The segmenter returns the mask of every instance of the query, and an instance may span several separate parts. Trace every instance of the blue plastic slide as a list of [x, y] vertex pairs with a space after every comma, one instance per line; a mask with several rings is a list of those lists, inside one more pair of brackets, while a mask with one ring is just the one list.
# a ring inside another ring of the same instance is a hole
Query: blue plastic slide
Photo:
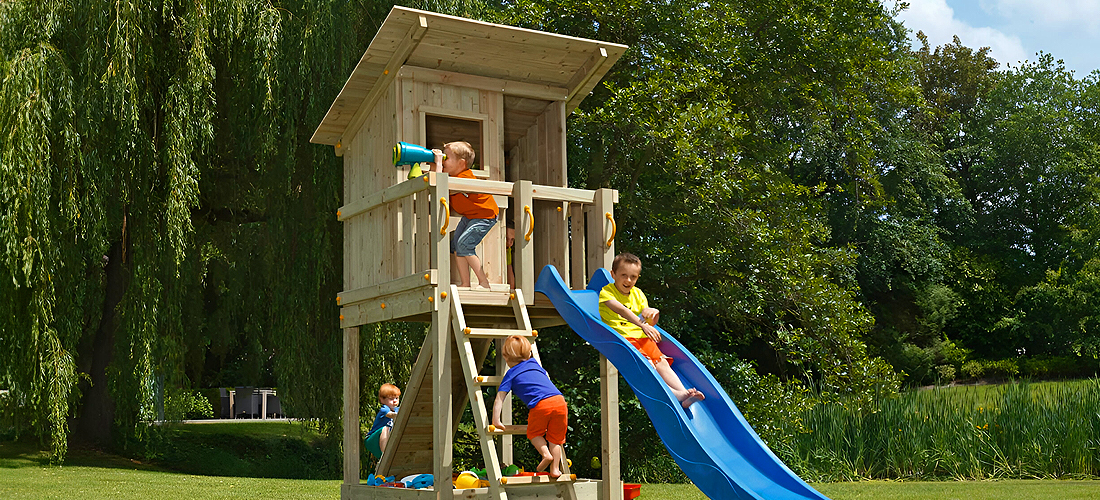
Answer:
[[667, 449], [688, 477], [711, 499], [754, 499], [759, 500], [828, 499], [799, 478], [777, 458], [752, 429], [726, 393], [703, 365], [672, 336], [658, 327], [663, 338], [660, 347], [664, 354], [673, 358], [672, 368], [687, 388], [695, 387], [707, 397], [684, 410], [650, 363], [620, 335], [600, 320], [598, 308], [598, 291], [612, 280], [607, 269], [600, 269], [593, 277], [587, 290], [573, 291], [567, 288], [554, 266], [545, 266], [536, 283], [536, 291], [547, 296], [571, 328], [607, 358], [620, 372], [641, 402]]

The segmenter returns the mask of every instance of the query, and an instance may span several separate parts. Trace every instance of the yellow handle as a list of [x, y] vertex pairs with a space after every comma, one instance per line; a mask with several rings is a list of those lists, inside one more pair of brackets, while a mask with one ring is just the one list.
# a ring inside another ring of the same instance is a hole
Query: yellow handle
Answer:
[[531, 207], [529, 205], [525, 205], [524, 209], [529, 218], [530, 222], [529, 228], [525, 236], [525, 241], [530, 241], [534, 228], [534, 220], [533, 215], [531, 211]]
[[612, 226], [612, 230], [610, 238], [607, 241], [605, 246], [610, 247], [615, 237], [617, 230], [616, 224], [614, 218], [610, 212], [606, 212], [605, 215], [607, 219], [611, 222]]
[[444, 218], [444, 222], [440, 232], [441, 235], [446, 235], [446, 232], [449, 225], [449, 209], [446, 202], [446, 198], [440, 198], [440, 202], [443, 206], [442, 218]]

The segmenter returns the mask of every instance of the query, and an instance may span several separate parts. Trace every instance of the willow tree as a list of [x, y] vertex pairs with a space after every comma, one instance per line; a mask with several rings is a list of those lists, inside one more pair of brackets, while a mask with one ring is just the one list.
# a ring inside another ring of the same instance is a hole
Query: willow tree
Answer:
[[[321, 1], [282, 6], [268, 1], [64, 1], [15, 0], [0, 3], [0, 313], [0, 385], [10, 390], [15, 428], [49, 438], [56, 459], [63, 459], [71, 421], [77, 437], [99, 442], [134, 434], [137, 421], [154, 417], [158, 388], [187, 385], [186, 358], [202, 358], [213, 345], [254, 342], [273, 356], [276, 343], [293, 352], [321, 352], [337, 327], [330, 304], [337, 283], [331, 212], [339, 202], [339, 168], [335, 158], [302, 140], [327, 107], [363, 43], [360, 31], [371, 31], [370, 13], [389, 7]], [[219, 262], [257, 274], [251, 296], [238, 301], [231, 324], [210, 324], [203, 307]], [[279, 360], [308, 384], [338, 385], [335, 374], [310, 370], [320, 363], [299, 358]], [[291, 381], [285, 391], [288, 403], [335, 420], [338, 402], [319, 406]], [[280, 247], [288, 234], [298, 237], [289, 253]]]

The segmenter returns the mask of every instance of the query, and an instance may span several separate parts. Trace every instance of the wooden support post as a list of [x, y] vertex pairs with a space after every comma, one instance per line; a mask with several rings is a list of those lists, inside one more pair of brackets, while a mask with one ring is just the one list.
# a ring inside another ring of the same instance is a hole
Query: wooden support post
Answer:
[[602, 468], [601, 499], [606, 500], [622, 500], [624, 495], [620, 473], [619, 418], [618, 371], [602, 354], [600, 359], [601, 385], [601, 418]]
[[359, 415], [360, 393], [359, 380], [360, 366], [359, 362], [360, 342], [359, 338], [360, 328], [357, 326], [344, 329], [343, 384], [344, 400], [343, 415], [344, 437], [344, 484], [357, 486], [360, 482], [360, 426]]
[[570, 269], [571, 279], [570, 286], [575, 290], [583, 290], [587, 284], [585, 274], [587, 270], [585, 263], [585, 243], [586, 237], [583, 205], [579, 203], [569, 203], [569, 218], [570, 252], [571, 264]]
[[[508, 464], [514, 463], [513, 450], [513, 438], [510, 434], [501, 437], [497, 440], [498, 454], [501, 463]], [[505, 360], [502, 354], [505, 339], [495, 339], [497, 357], [496, 360], [496, 372], [501, 379], [508, 368]], [[509, 393], [502, 405], [500, 418], [502, 423], [506, 426], [512, 425], [512, 395]]]
[[[437, 499], [448, 500], [453, 499], [453, 446], [454, 424], [452, 410], [451, 328], [450, 315], [452, 296], [448, 293], [445, 299], [440, 291], [433, 312], [429, 335], [433, 337], [433, 417], [435, 421], [433, 432], [433, 442], [434, 458], [433, 462], [434, 488]], [[439, 174], [433, 189], [435, 201], [432, 208], [436, 216], [432, 218], [432, 235], [434, 260], [440, 277], [450, 276], [450, 240], [445, 227], [449, 222], [449, 208], [445, 210], [443, 200], [449, 202], [448, 175]], [[437, 290], [449, 291], [447, 286], [438, 286]]]
[[[593, 204], [588, 211], [588, 263], [587, 275], [591, 276], [596, 270], [602, 267], [610, 270], [615, 254], [615, 243], [612, 238], [617, 231], [616, 222], [614, 218], [614, 191], [607, 188], [600, 188], [596, 193]], [[609, 213], [612, 218], [607, 218]]]
[[400, 230], [400, 234], [398, 238], [400, 249], [402, 275], [410, 275], [421, 270], [415, 267], [415, 237], [414, 239], [415, 225], [414, 200], [413, 195], [399, 201], [401, 207], [399, 212], [400, 220], [399, 226]]
[[513, 188], [513, 195], [516, 204], [513, 209], [515, 219], [516, 235], [513, 252], [513, 263], [517, 290], [522, 290], [524, 297], [534, 297], [535, 274], [534, 263], [535, 233], [533, 225], [539, 222], [534, 219], [534, 211], [532, 187], [532, 182], [528, 180], [521, 180], [514, 183]]

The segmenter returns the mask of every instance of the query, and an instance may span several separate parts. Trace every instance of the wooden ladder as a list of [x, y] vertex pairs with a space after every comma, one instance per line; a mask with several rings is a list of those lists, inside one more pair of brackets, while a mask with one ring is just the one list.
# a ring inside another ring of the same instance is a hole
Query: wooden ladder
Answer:
[[[450, 285], [451, 299], [452, 327], [458, 347], [458, 358], [461, 364], [475, 425], [483, 455], [489, 487], [489, 498], [496, 500], [508, 500], [506, 487], [541, 484], [555, 484], [560, 497], [569, 500], [577, 500], [574, 485], [575, 475], [570, 472], [564, 450], [562, 454], [562, 475], [555, 479], [545, 476], [503, 477], [494, 440], [494, 436], [515, 435], [526, 435], [526, 426], [511, 426], [506, 420], [507, 431], [490, 430], [491, 418], [487, 411], [482, 392], [482, 386], [498, 386], [503, 376], [503, 369], [498, 369], [498, 376], [484, 376], [479, 373], [480, 369], [471, 339], [493, 339], [497, 341], [498, 361], [501, 357], [500, 352], [504, 339], [512, 335], [524, 336], [531, 340], [533, 357], [541, 364], [535, 340], [537, 332], [533, 330], [521, 290], [513, 290], [509, 301], [514, 315], [516, 328], [472, 328], [467, 325], [461, 298], [462, 292], [454, 285]], [[498, 368], [504, 368], [503, 362], [497, 362]]]

